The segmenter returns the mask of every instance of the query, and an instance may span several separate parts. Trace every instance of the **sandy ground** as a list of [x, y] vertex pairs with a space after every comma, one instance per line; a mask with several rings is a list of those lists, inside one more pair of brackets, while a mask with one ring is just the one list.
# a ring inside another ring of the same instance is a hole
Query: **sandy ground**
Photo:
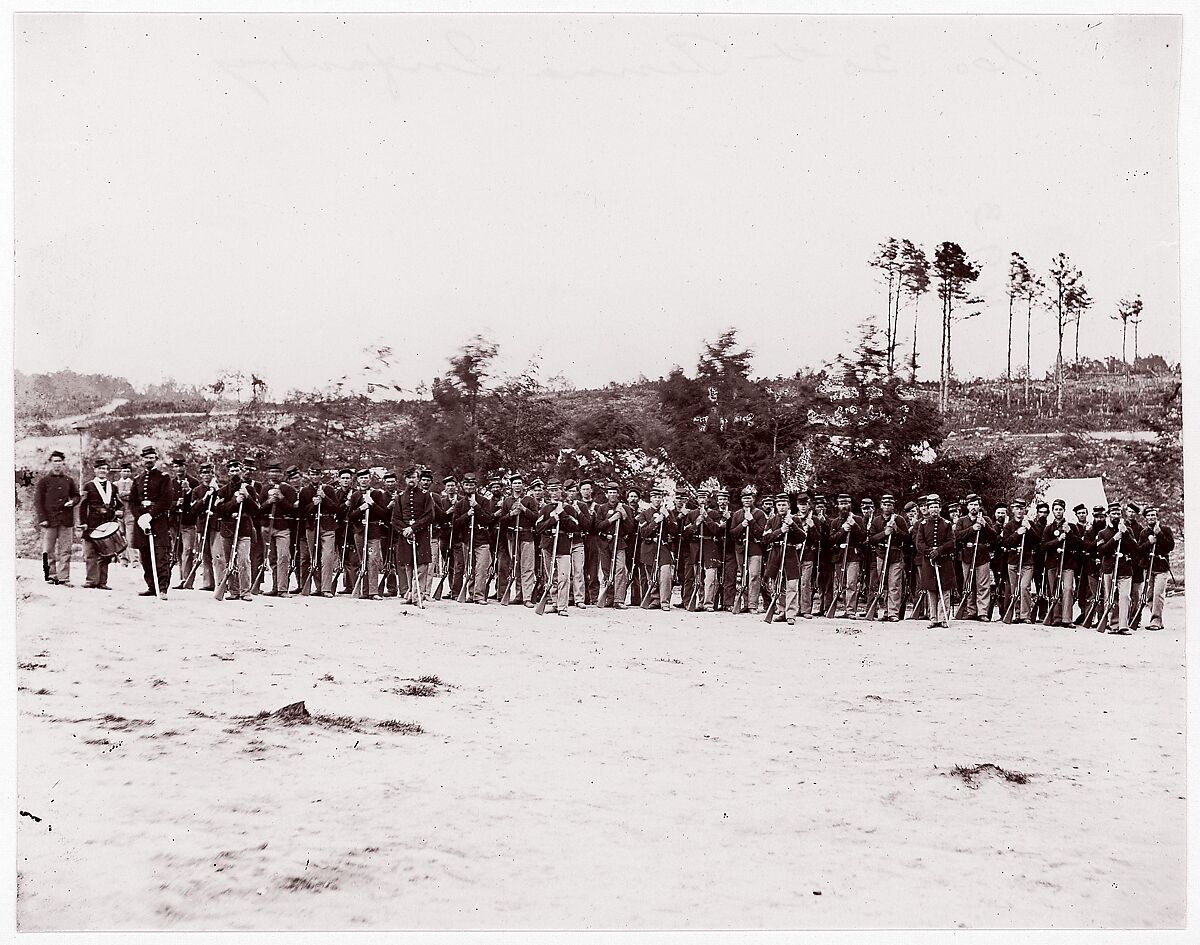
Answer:
[[[215, 603], [210, 594], [176, 592], [168, 603], [134, 597], [134, 573], [114, 568], [114, 593], [45, 586], [38, 562], [18, 561], [18, 805], [17, 834], [20, 929], [659, 928], [1015, 927], [1179, 927], [1185, 922], [1185, 705], [1182, 600], [1172, 600], [1167, 631], [1120, 637], [1038, 627], [806, 622], [792, 629], [742, 616], [591, 611], [539, 618], [524, 609], [441, 604], [420, 612], [389, 602], [304, 600]], [[312, 716], [305, 725], [247, 718], [302, 700]], [[1021, 785], [984, 768], [972, 789], [952, 768], [990, 763], [1029, 776]], [[379, 722], [417, 723], [424, 732], [407, 735]], [[439, 678], [420, 695], [406, 694], [425, 675]]]

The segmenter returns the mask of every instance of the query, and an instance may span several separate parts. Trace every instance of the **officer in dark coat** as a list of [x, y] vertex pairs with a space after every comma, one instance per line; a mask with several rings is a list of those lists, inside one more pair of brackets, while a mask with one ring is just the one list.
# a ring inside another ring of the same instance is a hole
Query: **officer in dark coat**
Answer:
[[[134, 534], [134, 546], [148, 553], [142, 555], [143, 572], [147, 587], [139, 596], [158, 596], [163, 600], [167, 599], [171, 567], [169, 517], [175, 498], [171, 478], [157, 467], [159, 456], [154, 446], [147, 446], [141, 452], [145, 470], [135, 478], [130, 495], [130, 507], [137, 518]], [[153, 556], [149, 553], [153, 545]]]
[[917, 557], [923, 573], [922, 580], [927, 592], [931, 617], [930, 627], [948, 627], [949, 594], [956, 587], [955, 556], [956, 541], [952, 524], [941, 516], [941, 503], [938, 494], [930, 494], [926, 500], [927, 516], [917, 527], [915, 538]]

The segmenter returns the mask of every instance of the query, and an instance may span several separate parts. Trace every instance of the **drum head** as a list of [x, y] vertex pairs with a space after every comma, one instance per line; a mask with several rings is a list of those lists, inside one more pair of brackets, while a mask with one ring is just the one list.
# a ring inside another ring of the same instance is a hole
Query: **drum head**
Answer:
[[116, 522], [108, 522], [100, 525], [94, 529], [89, 533], [89, 537], [95, 540], [105, 538], [110, 536], [117, 532], [120, 528], [120, 523]]

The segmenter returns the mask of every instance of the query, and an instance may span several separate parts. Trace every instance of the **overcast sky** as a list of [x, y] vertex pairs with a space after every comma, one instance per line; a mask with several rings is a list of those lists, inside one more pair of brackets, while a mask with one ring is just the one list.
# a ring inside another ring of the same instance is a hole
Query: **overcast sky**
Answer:
[[[928, 249], [952, 239], [983, 264], [984, 313], [956, 328], [953, 353], [960, 376], [1004, 372], [1007, 254], [1018, 249], [1041, 275], [1060, 249], [1082, 269], [1095, 304], [1083, 321], [1082, 355], [1120, 353], [1116, 301], [1139, 292], [1146, 303], [1139, 348], [1179, 359], [1177, 124], [1180, 20], [1168, 17], [461, 16], [23, 15], [16, 17], [16, 368], [27, 372], [63, 369], [206, 384], [225, 368], [258, 372], [279, 392], [323, 385], [363, 364], [362, 347], [381, 341], [397, 348], [406, 379], [440, 374], [451, 351], [478, 331], [497, 340], [511, 369], [540, 352], [545, 372], [587, 387], [693, 366], [702, 340], [734, 324], [757, 353], [758, 373], [786, 373], [833, 358], [860, 319], [883, 312], [886, 299], [867, 262], [881, 239], [907, 236]], [[921, 303], [922, 376], [937, 376], [938, 302], [931, 294]], [[1034, 372], [1053, 361], [1053, 319], [1034, 310]], [[903, 312], [902, 341], [912, 334], [912, 311]]]

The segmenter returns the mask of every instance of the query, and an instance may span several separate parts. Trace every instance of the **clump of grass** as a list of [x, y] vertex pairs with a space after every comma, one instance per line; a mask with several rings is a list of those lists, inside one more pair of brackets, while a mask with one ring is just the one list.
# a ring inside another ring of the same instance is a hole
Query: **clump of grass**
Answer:
[[419, 724], [415, 723], [392, 720], [388, 720], [377, 723], [378, 728], [388, 731], [396, 732], [400, 734], [411, 735], [423, 734], [424, 730]]
[[1029, 783], [1029, 775], [1018, 771], [1010, 771], [992, 763], [984, 763], [984, 764], [967, 767], [957, 765], [951, 770], [950, 775], [961, 779], [970, 789], [977, 789], [979, 785], [979, 777], [985, 774], [1003, 778], [1007, 782], [1023, 785]]
[[48, 665], [44, 663], [26, 662], [18, 662], [17, 667], [21, 670], [34, 670], [44, 668]]
[[425, 675], [417, 678], [416, 682], [434, 686], [447, 686], [437, 675]]
[[432, 697], [437, 695], [437, 689], [431, 685], [417, 683], [419, 684], [411, 684], [403, 687], [392, 689], [391, 692], [399, 695], [421, 697]]

